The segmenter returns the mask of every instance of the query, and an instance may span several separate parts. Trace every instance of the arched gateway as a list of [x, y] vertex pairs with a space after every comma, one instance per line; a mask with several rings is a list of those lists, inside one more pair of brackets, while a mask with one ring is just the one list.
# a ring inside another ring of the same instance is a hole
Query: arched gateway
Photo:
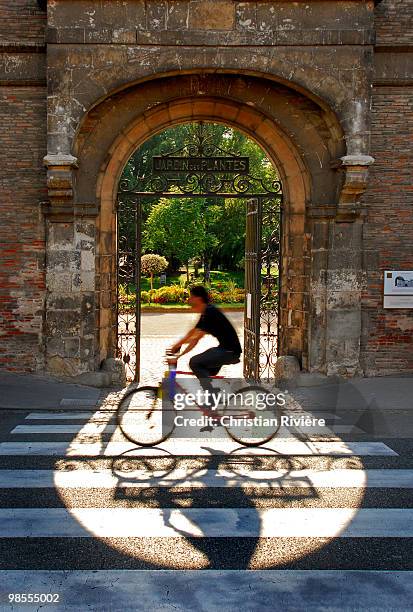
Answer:
[[[119, 9], [117, 25], [125, 18], [125, 28], [117, 29], [119, 40], [105, 41], [103, 25], [106, 19], [97, 3], [93, 33], [76, 22], [69, 42], [67, 3], [58, 1], [51, 6], [48, 17], [50, 27], [48, 121], [48, 201], [43, 208], [47, 218], [47, 291], [44, 338], [46, 370], [71, 376], [98, 371], [103, 361], [117, 354], [116, 324], [113, 306], [116, 294], [116, 205], [120, 174], [134, 150], [156, 133], [180, 123], [217, 122], [236, 128], [257, 142], [279, 171], [283, 195], [282, 270], [279, 324], [279, 355], [295, 355], [304, 370], [351, 375], [360, 372], [362, 269], [361, 259], [363, 218], [360, 198], [366, 187], [368, 165], [374, 160], [369, 156], [369, 56], [366, 50], [372, 6], [367, 2], [356, 3], [365, 30], [361, 40], [335, 55], [339, 70], [332, 65], [331, 46], [314, 28], [311, 53], [293, 29], [288, 40], [252, 35], [230, 1], [221, 1], [219, 24], [210, 11], [200, 20], [205, 0], [192, 4], [200, 4], [200, 11], [178, 24], [177, 12], [158, 30], [150, 10], [154, 3], [145, 3], [147, 15], [129, 41], [128, 20], [138, 18]], [[272, 3], [264, 23], [276, 31], [278, 3]], [[336, 17], [318, 15], [325, 20], [337, 27]], [[183, 9], [185, 3], [177, 1], [173, 7]], [[125, 2], [125, 10], [140, 5]]]
[[[261, 111], [245, 101], [223, 99], [216, 96], [194, 95], [193, 90], [200, 86], [213, 90], [233, 82], [233, 89], [242, 92], [246, 83], [245, 79], [229, 75], [224, 77], [205, 77], [170, 78], [168, 87], [162, 87], [172, 98], [171, 102], [155, 106], [148, 112], [131, 122], [117, 137], [113, 145], [110, 161], [100, 175], [98, 184], [101, 200], [100, 250], [101, 262], [105, 262], [106, 269], [101, 271], [101, 278], [108, 289], [101, 293], [100, 314], [106, 324], [100, 327], [100, 346], [111, 355], [115, 354], [117, 345], [113, 305], [116, 300], [116, 205], [120, 177], [126, 163], [135, 149], [154, 134], [179, 123], [191, 121], [217, 121], [236, 128], [245, 133], [259, 143], [279, 171], [283, 190], [283, 232], [281, 250], [284, 254], [282, 269], [289, 272], [281, 280], [280, 318], [277, 324], [280, 342], [278, 349], [279, 354], [292, 354], [307, 363], [307, 352], [304, 307], [309, 279], [304, 281], [305, 246], [304, 235], [306, 198], [309, 197], [309, 178], [304, 164], [290, 139], [284, 132]], [[250, 367], [250, 374], [258, 377], [258, 349]], [[156, 97], [160, 83], [152, 82], [146, 84], [145, 94], [151, 89]], [[132, 108], [139, 97], [139, 89], [128, 93], [133, 98], [127, 102]], [[249, 198], [259, 194], [260, 189], [252, 185], [247, 194]], [[193, 95], [186, 97], [182, 96], [186, 87]], [[269, 187], [261, 187], [261, 196], [266, 191], [270, 191]], [[290, 311], [294, 309], [294, 324]], [[294, 244], [294, 254], [289, 247]], [[274, 363], [274, 355], [268, 358]], [[112, 266], [108, 272], [108, 261]], [[259, 91], [257, 81], [255, 91]]]
[[[112, 301], [115, 323], [117, 354], [126, 365], [128, 376], [136, 381], [140, 379], [141, 293], [142, 211], [144, 200], [188, 198], [193, 202], [199, 199], [217, 202], [229, 199], [243, 200], [245, 208], [245, 299], [243, 369], [246, 379], [274, 379], [276, 360], [278, 356], [280, 276], [283, 199], [281, 182], [275, 178], [267, 179], [255, 175], [250, 165], [250, 158], [222, 147], [214, 141], [213, 125], [202, 121], [193, 125], [182, 146], [169, 151], [162, 147], [162, 154], [151, 157], [144, 170], [131, 163], [119, 182], [117, 201], [117, 296]], [[126, 289], [131, 295], [133, 307], [120, 308], [119, 292]], [[203, 223], [200, 217], [196, 223]]]
[[[348, 370], [357, 371], [358, 357], [357, 341], [345, 348], [337, 341], [334, 355], [326, 353], [327, 338], [338, 331], [330, 326], [334, 315], [334, 291], [340, 292], [341, 288], [328, 287], [328, 262], [346, 252], [345, 265], [340, 261], [340, 275], [350, 281], [358, 275], [352, 262], [354, 238], [362, 227], [354, 217], [352, 205], [339, 199], [344, 178], [333, 162], [343, 156], [345, 150], [342, 130], [334, 114], [307, 97], [280, 84], [255, 77], [204, 74], [166, 77], [129, 87], [106, 98], [85, 115], [78, 129], [73, 150], [79, 167], [73, 171], [75, 178], [75, 230], [83, 234], [84, 246], [80, 257], [88, 262], [88, 268], [80, 271], [80, 291], [86, 311], [83, 323], [83, 342], [88, 341], [88, 349], [80, 360], [64, 359], [64, 367], [73, 373], [98, 369], [102, 361], [117, 353], [116, 325], [113, 305], [116, 298], [116, 205], [119, 181], [123, 168], [134, 150], [155, 133], [182, 122], [214, 121], [235, 127], [255, 140], [278, 169], [283, 187], [282, 269], [279, 328], [280, 337], [279, 354], [295, 354], [304, 369], [323, 371], [335, 369], [334, 363], [347, 363]], [[64, 211], [52, 207], [50, 221], [51, 237], [64, 219]], [[59, 370], [63, 362], [51, 350], [48, 368]], [[358, 306], [344, 304], [340, 293], [340, 310], [354, 311], [351, 316], [359, 317]], [[50, 170], [51, 177], [65, 170], [52, 166]], [[342, 236], [339, 243], [331, 238], [336, 231]]]

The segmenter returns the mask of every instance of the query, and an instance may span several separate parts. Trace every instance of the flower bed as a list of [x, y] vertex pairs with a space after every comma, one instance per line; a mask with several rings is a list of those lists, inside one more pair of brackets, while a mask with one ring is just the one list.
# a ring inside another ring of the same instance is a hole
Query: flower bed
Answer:
[[162, 287], [146, 292], [141, 292], [142, 301], [146, 303], [163, 304], [186, 304], [189, 294], [189, 290], [176, 285]]
[[[182, 284], [174, 284], [155, 289], [141, 291], [141, 304], [145, 307], [160, 307], [164, 306], [183, 307], [187, 305], [189, 294], [189, 288], [182, 286]], [[209, 290], [211, 301], [216, 304], [221, 304], [238, 306], [243, 304], [245, 299], [245, 290], [237, 286], [233, 280], [216, 282]], [[134, 311], [136, 298], [132, 287], [121, 286], [119, 290], [119, 308], [121, 312]]]

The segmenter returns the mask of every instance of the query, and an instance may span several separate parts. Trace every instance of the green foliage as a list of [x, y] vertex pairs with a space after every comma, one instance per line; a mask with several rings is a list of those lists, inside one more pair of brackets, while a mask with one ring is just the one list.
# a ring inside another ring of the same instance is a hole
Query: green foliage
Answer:
[[236, 199], [227, 199], [220, 205], [211, 206], [208, 208], [206, 221], [208, 234], [211, 239], [209, 243], [209, 252], [208, 254], [214, 265], [223, 265], [227, 268], [235, 270], [237, 262], [244, 256], [245, 246], [245, 228], [246, 224], [245, 213], [245, 201]]
[[235, 288], [237, 289], [219, 291], [215, 289], [211, 289], [209, 292], [212, 303], [220, 304], [224, 303], [231, 304], [240, 304], [244, 303], [245, 299], [245, 290], [240, 288]]
[[[180, 262], [186, 264], [190, 258], [199, 257], [207, 261], [210, 267], [221, 265], [228, 269], [236, 270], [244, 256], [245, 240], [245, 201], [236, 199], [196, 198], [185, 198], [169, 201], [162, 200], [154, 204], [152, 198], [141, 198], [143, 229], [143, 243], [144, 251], [157, 251], [172, 260], [177, 257]], [[151, 190], [150, 181], [152, 174], [152, 156], [174, 151], [178, 156], [185, 143], [192, 138], [197, 125], [192, 123], [179, 125], [165, 130], [151, 138], [135, 151], [124, 170], [122, 179], [127, 179], [131, 187], [139, 184], [139, 191]], [[224, 125], [208, 123], [207, 128], [209, 141], [229, 154], [233, 152], [250, 158], [250, 173], [268, 185], [278, 178], [276, 171], [261, 148], [251, 139], [240, 132]], [[134, 216], [127, 213], [127, 207], [124, 207], [125, 213], [119, 220], [121, 234], [129, 237], [128, 241], [129, 245], [134, 245]], [[134, 210], [137, 206], [132, 203], [129, 210]], [[159, 228], [155, 219], [162, 221]]]
[[153, 289], [153, 278], [154, 274], [159, 274], [165, 270], [168, 266], [168, 261], [162, 256], [155, 254], [146, 254], [141, 257], [141, 271], [143, 275], [150, 276], [151, 290]]
[[209, 293], [212, 301], [215, 303], [228, 303], [239, 304], [244, 302], [245, 298], [245, 290], [239, 287], [233, 278], [228, 277], [227, 279], [221, 280], [216, 280], [209, 289]]
[[202, 261], [201, 257], [194, 257], [190, 262], [194, 269], [194, 274], [195, 278], [198, 278], [199, 276], [199, 271], [202, 265]]
[[124, 284], [119, 284], [118, 291], [118, 296], [120, 299], [124, 299], [126, 298], [128, 293], [127, 288], [128, 287]]
[[156, 290], [152, 293], [151, 298], [151, 302], [158, 304], [185, 304], [189, 296], [189, 291], [183, 288], [176, 285], [172, 285], [174, 286], [163, 287]]
[[[242, 287], [243, 283], [243, 274], [239, 272], [211, 271], [211, 282], [208, 288], [213, 302], [217, 304], [243, 304], [245, 299], [245, 291]], [[168, 280], [172, 284], [155, 289], [141, 290], [141, 303], [144, 305], [186, 306], [189, 295], [189, 287], [183, 276], [179, 277], [175, 276], [172, 281], [170, 277]], [[119, 287], [119, 308], [120, 312], [134, 311], [136, 303], [135, 287], [131, 285], [121, 284]], [[193, 284], [200, 282], [195, 280]]]
[[235, 272], [231, 271], [223, 271], [211, 270], [211, 286], [221, 288], [221, 289], [226, 288], [229, 282], [233, 281], [237, 287], [244, 287], [244, 271], [238, 271]]
[[153, 207], [147, 220], [143, 236], [144, 249], [156, 250], [171, 258], [174, 257], [187, 266], [190, 259], [204, 252], [206, 244], [207, 235], [202, 213], [204, 202], [200, 199], [193, 201], [186, 198], [178, 198], [170, 200], [162, 199]]
[[118, 307], [120, 312], [133, 311], [136, 305], [136, 294], [134, 289], [126, 284], [119, 284], [118, 289]]
[[159, 274], [163, 272], [168, 266], [168, 261], [164, 257], [157, 254], [146, 254], [141, 257], [141, 269], [143, 274], [147, 276], [154, 274]]

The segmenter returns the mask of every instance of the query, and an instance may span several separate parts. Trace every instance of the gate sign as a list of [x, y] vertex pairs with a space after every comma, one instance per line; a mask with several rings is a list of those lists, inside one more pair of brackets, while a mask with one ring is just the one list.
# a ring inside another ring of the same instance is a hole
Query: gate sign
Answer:
[[213, 173], [244, 174], [249, 174], [249, 157], [184, 157], [162, 156], [153, 156], [153, 171], [157, 173], [168, 172], [190, 172]]
[[413, 308], [413, 271], [384, 271], [384, 308]]

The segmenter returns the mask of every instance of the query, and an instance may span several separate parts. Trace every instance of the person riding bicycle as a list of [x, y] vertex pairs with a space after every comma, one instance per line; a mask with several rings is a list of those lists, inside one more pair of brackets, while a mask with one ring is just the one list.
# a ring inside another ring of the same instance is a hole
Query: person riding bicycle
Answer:
[[242, 350], [236, 331], [231, 323], [221, 310], [211, 304], [209, 295], [204, 286], [193, 286], [190, 290], [189, 302], [193, 311], [201, 314], [196, 326], [187, 333], [185, 337], [178, 341], [170, 348], [174, 354], [179, 351], [183, 345], [187, 345], [180, 357], [191, 351], [205, 334], [210, 334], [218, 340], [219, 345], [194, 356], [190, 360], [189, 364], [191, 369], [200, 382], [203, 389], [213, 395], [218, 391], [212, 386], [210, 377], [217, 375], [223, 365], [239, 363]]

